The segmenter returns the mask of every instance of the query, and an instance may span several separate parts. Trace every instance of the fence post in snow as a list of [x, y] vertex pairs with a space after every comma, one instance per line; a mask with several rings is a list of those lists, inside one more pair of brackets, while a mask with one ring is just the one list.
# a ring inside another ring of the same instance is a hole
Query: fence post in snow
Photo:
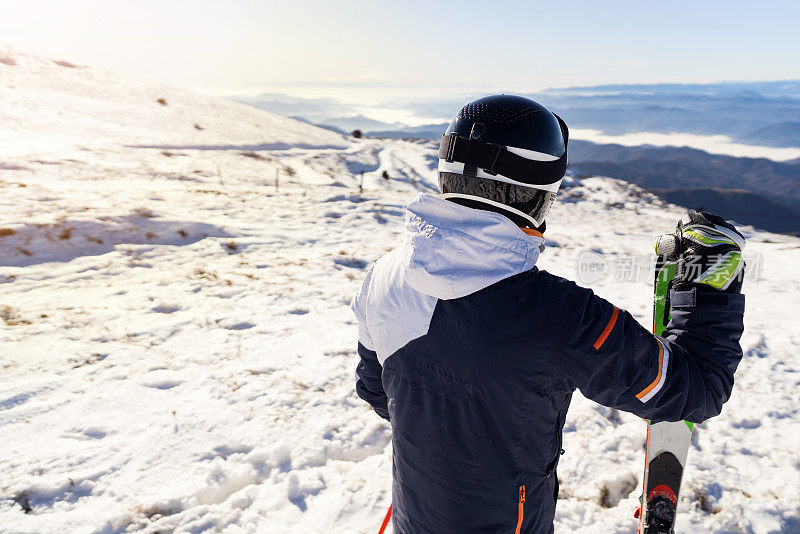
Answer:
[[280, 191], [279, 190], [279, 176], [280, 170], [281, 169], [277, 168], [275, 170], [275, 184], [276, 192]]
[[360, 174], [359, 190], [359, 194], [360, 196], [363, 192], [364, 176], [364, 171], [361, 171]]

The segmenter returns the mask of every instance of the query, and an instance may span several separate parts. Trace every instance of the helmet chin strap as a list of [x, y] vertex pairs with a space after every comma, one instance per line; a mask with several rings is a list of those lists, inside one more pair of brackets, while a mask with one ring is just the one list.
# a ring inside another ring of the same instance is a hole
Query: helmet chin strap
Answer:
[[513, 214], [530, 223], [531, 227], [537, 229], [545, 222], [538, 222], [529, 215], [521, 211], [501, 203], [477, 196], [458, 193], [449, 192], [441, 194], [444, 199], [459, 198], [473, 201], [489, 205], [493, 207]]

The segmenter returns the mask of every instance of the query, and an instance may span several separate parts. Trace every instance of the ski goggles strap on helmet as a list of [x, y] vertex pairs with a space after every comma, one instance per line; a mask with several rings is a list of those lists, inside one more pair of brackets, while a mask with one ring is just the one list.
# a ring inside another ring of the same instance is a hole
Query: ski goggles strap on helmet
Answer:
[[495, 143], [487, 143], [466, 138], [453, 133], [443, 136], [439, 152], [439, 158], [449, 162], [457, 162], [480, 169], [491, 175], [500, 175], [529, 185], [548, 185], [556, 182], [564, 176], [567, 166], [567, 158], [568, 128], [562, 119], [554, 114], [557, 119], [563, 135], [565, 150], [563, 155], [555, 161], [537, 161], [525, 158], [508, 150], [505, 146]]

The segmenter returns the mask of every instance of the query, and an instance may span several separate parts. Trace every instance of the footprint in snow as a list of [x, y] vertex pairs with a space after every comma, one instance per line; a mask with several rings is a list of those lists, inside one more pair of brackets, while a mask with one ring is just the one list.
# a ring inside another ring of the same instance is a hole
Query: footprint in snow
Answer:
[[749, 429], [753, 429], [757, 428], [761, 426], [761, 421], [757, 419], [753, 418], [745, 418], [733, 423], [732, 426], [735, 428]]
[[165, 390], [170, 389], [183, 384], [184, 380], [177, 379], [165, 373], [159, 372], [153, 372], [150, 376], [145, 378], [140, 382], [143, 386], [156, 389]]
[[108, 433], [103, 429], [96, 427], [88, 427], [84, 428], [73, 428], [62, 434], [63, 438], [80, 440], [101, 439], [105, 437]]
[[173, 313], [182, 309], [180, 305], [171, 305], [161, 304], [151, 308], [151, 311], [158, 313], [163, 313], [168, 314]]
[[333, 260], [335, 264], [346, 267], [351, 268], [360, 269], [364, 269], [367, 265], [366, 261], [358, 258], [346, 257], [344, 258], [338, 258]]
[[159, 381], [143, 383], [144, 386], [156, 389], [165, 390], [170, 389], [177, 386], [182, 384], [184, 382], [177, 380], [162, 380], [164, 381]]
[[254, 323], [244, 321], [242, 322], [223, 324], [223, 328], [230, 330], [243, 330], [252, 328], [256, 326]]

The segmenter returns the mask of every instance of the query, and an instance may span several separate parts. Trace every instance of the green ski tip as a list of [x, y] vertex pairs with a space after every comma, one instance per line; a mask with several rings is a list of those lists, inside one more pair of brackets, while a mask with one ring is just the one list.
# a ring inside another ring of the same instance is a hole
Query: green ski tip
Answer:
[[690, 430], [690, 431], [694, 429], [693, 428], [694, 423], [686, 421], [684, 421], [687, 426]]

